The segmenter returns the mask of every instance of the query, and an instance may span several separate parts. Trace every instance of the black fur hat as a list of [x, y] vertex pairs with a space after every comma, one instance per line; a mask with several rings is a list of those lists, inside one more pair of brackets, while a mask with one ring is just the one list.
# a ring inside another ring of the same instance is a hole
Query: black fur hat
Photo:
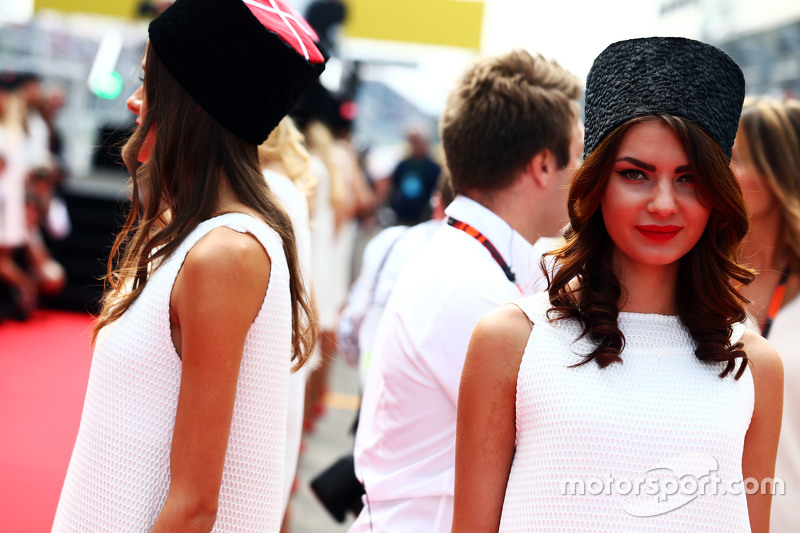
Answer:
[[178, 0], [150, 23], [149, 32], [151, 46], [165, 66], [187, 92], [214, 118], [244, 140], [258, 145], [265, 140], [303, 92], [324, 70], [325, 58], [317, 45], [318, 37], [304, 19], [290, 6], [282, 0]]
[[730, 160], [745, 92], [745, 82], [741, 69], [726, 53], [708, 44], [684, 38], [666, 37], [652, 37], [621, 41], [610, 45], [596, 58], [587, 78], [585, 102], [585, 155], [591, 153], [603, 139], [617, 127], [630, 119], [647, 114], [664, 113], [692, 120], [703, 128], [717, 143]]

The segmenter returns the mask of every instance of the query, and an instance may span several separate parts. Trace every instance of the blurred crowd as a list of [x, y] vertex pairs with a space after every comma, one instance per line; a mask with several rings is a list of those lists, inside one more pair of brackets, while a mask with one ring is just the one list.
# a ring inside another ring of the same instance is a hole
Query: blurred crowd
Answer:
[[61, 137], [54, 125], [55, 117], [65, 100], [60, 90], [43, 91], [40, 79], [35, 73], [0, 71], [0, 322], [5, 318], [24, 320], [35, 310], [41, 297], [54, 295], [61, 291], [66, 281], [65, 270], [51, 256], [46, 243], [46, 239], [63, 239], [70, 231], [70, 223], [64, 202], [60, 198], [59, 191], [66, 174], [61, 158]]

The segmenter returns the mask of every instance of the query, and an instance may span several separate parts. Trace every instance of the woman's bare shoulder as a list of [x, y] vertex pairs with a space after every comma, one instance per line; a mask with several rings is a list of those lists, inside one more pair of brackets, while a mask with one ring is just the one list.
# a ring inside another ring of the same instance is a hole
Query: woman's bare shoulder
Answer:
[[211, 230], [194, 245], [187, 256], [186, 261], [191, 261], [199, 265], [203, 265], [209, 269], [221, 268], [225, 269], [238, 268], [257, 268], [269, 263], [269, 257], [266, 251], [256, 237], [252, 234], [238, 231], [225, 227], [219, 227]]
[[482, 318], [474, 330], [470, 341], [467, 364], [478, 367], [487, 372], [511, 372], [515, 380], [533, 325], [526, 314], [517, 306], [513, 304], [506, 304], [491, 311]]
[[198, 241], [187, 254], [173, 289], [173, 301], [176, 311], [185, 313], [194, 311], [201, 302], [221, 311], [226, 302], [237, 302], [234, 311], [243, 313], [250, 320], [260, 308], [268, 285], [271, 265], [269, 255], [255, 236], [224, 227], [220, 227], [212, 230]]
[[770, 343], [763, 337], [757, 333], [749, 330], [744, 332], [741, 340], [749, 361], [749, 366], [755, 381], [760, 382], [765, 386], [782, 386], [783, 382], [783, 365], [780, 355]]

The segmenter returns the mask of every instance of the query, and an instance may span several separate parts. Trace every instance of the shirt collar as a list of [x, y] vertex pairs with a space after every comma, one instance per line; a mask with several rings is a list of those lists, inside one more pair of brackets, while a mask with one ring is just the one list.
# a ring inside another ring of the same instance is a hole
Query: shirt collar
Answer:
[[516, 282], [526, 294], [534, 279], [538, 277], [540, 270], [538, 264], [540, 257], [533, 257], [534, 246], [516, 231], [504, 220], [492, 211], [475, 201], [463, 195], [458, 195], [445, 210], [446, 215], [473, 227], [485, 236], [494, 246], [504, 259], [516, 276]]

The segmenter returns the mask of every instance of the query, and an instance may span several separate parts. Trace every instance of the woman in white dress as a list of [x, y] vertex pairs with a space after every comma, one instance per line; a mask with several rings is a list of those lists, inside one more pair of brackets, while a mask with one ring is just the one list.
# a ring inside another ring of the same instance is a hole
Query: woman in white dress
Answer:
[[[263, 173], [269, 187], [291, 219], [297, 243], [299, 267], [306, 287], [313, 293], [311, 262], [311, 239], [309, 205], [309, 197], [313, 195], [317, 180], [311, 172], [311, 157], [303, 143], [305, 139], [289, 116], [283, 118], [264, 143], [260, 145], [258, 151]], [[284, 506], [288, 505], [297, 469], [301, 441], [307, 377], [310, 363], [294, 371], [290, 377], [287, 434], [285, 449]], [[288, 528], [289, 511], [287, 507], [283, 528]]]
[[740, 292], [751, 301], [748, 310], [753, 328], [764, 336], [780, 353], [785, 368], [784, 406], [782, 426], [775, 473], [785, 483], [785, 494], [775, 494], [772, 504], [771, 531], [775, 533], [792, 533], [800, 530], [800, 389], [800, 286], [800, 101], [763, 98], [746, 99], [733, 149], [731, 167], [741, 184], [750, 217], [750, 226], [741, 251], [742, 260], [757, 272], [755, 280]]
[[290, 219], [266, 184], [260, 168], [257, 149], [311, 81], [324, 69], [324, 58], [315, 45], [315, 33], [291, 7], [279, 0], [178, 0], [149, 25], [150, 38], [142, 66], [144, 84], [128, 99], [128, 107], [137, 117], [138, 128], [123, 149], [123, 158], [132, 176], [131, 211], [113, 250], [119, 254], [109, 267], [109, 287], [95, 330], [95, 350], [80, 428], [55, 517], [53, 531], [221, 531], [278, 532], [284, 512], [283, 485], [290, 368], [302, 366], [312, 349], [315, 337]]
[[767, 533], [771, 493], [761, 490], [762, 481], [772, 477], [780, 425], [783, 376], [779, 355], [763, 338], [744, 329], [744, 300], [735, 288], [752, 280], [752, 272], [738, 263], [738, 247], [748, 228], [742, 192], [728, 165], [744, 94], [744, 78], [738, 66], [720, 50], [697, 41], [675, 38], [647, 38], [614, 43], [596, 58], [587, 80], [585, 161], [576, 173], [569, 194], [570, 225], [565, 245], [553, 253], [556, 265], [547, 290], [490, 313], [475, 327], [463, 372], [458, 407], [454, 532], [691, 532], [707, 530]]

